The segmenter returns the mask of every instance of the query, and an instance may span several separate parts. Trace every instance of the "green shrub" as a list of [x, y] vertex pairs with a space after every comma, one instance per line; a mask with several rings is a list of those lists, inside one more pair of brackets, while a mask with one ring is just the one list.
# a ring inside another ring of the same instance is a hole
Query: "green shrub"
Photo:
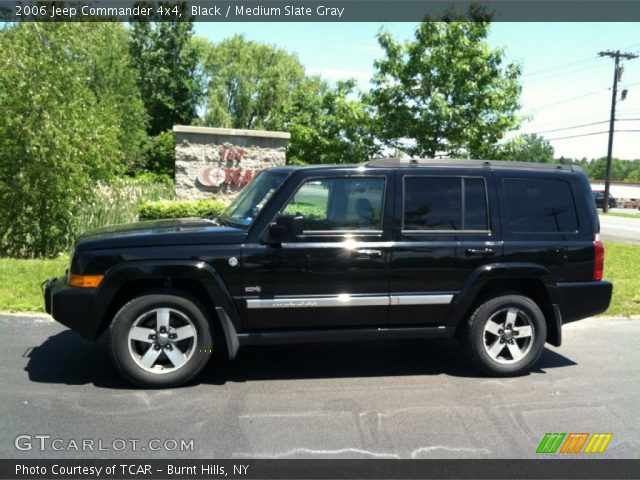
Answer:
[[[174, 195], [174, 187], [173, 180], [166, 176], [146, 173], [136, 177], [129, 177], [119, 178], [107, 184], [99, 183], [93, 189], [94, 200], [90, 202], [82, 202], [78, 201], [75, 209], [74, 218], [77, 223], [77, 231], [81, 233], [96, 228], [109, 225], [133, 222], [138, 219], [138, 210], [141, 203], [155, 201], [172, 199]], [[69, 248], [75, 239], [71, 236], [66, 239], [66, 244]]]
[[138, 212], [140, 220], [149, 220], [175, 218], [198, 217], [204, 218], [211, 217], [217, 217], [226, 209], [226, 204], [220, 200], [189, 200], [187, 201], [166, 201], [146, 202], [140, 205]]
[[144, 148], [146, 158], [145, 163], [145, 169], [149, 171], [167, 175], [173, 177], [175, 165], [175, 135], [173, 131], [169, 130], [161, 133], [156, 136], [148, 138]]

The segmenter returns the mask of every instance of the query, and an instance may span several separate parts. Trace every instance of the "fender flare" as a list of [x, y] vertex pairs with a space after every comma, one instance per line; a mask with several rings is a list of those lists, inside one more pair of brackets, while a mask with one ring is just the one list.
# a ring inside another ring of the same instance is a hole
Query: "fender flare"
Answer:
[[[94, 321], [87, 322], [82, 333], [86, 338], [94, 339], [105, 330], [111, 320], [105, 316], [112, 302], [123, 286], [129, 282], [142, 280], [169, 281], [177, 279], [195, 280], [201, 284], [214, 307], [220, 307], [227, 313], [227, 319], [236, 331], [241, 329], [241, 321], [232, 296], [224, 281], [217, 271], [210, 265], [202, 261], [194, 260], [168, 260], [162, 261], [155, 260], [151, 261], [143, 261], [125, 262], [117, 265], [107, 271], [97, 293], [89, 319]], [[230, 352], [232, 347], [225, 332], [225, 340]], [[221, 321], [223, 328], [228, 327]], [[212, 315], [218, 311], [211, 310]]]
[[561, 340], [561, 329], [562, 321], [559, 317], [559, 298], [554, 277], [548, 269], [538, 264], [522, 262], [516, 263], [496, 263], [483, 265], [475, 269], [468, 277], [463, 287], [454, 297], [445, 321], [446, 326], [455, 329], [472, 306], [482, 288], [492, 281], [497, 280], [540, 280], [548, 295], [551, 303], [551, 309], [549, 313], [552, 317], [549, 322], [548, 341], [556, 346]]

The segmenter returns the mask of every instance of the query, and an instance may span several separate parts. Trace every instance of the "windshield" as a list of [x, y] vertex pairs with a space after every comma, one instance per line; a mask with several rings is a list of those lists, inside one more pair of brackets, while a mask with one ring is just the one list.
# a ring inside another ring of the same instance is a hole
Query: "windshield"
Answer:
[[248, 185], [239, 194], [226, 209], [220, 217], [223, 222], [239, 227], [248, 227], [253, 221], [271, 196], [280, 185], [287, 174], [286, 172], [277, 172], [263, 171]]

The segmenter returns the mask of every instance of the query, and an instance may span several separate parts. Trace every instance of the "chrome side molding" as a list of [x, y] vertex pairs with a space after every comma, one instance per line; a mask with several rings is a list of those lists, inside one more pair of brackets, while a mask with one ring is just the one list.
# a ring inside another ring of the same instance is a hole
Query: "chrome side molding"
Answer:
[[305, 308], [370, 306], [391, 306], [414, 305], [428, 305], [449, 304], [453, 298], [453, 294], [433, 294], [411, 295], [357, 296], [347, 294], [323, 297], [277, 297], [270, 299], [246, 299], [248, 309], [296, 308]]

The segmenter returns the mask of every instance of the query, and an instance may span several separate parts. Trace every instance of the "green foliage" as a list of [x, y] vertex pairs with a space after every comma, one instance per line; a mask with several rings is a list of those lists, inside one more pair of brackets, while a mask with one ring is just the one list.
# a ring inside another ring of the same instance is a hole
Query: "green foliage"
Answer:
[[304, 69], [296, 56], [276, 47], [247, 40], [242, 36], [237, 35], [217, 44], [208, 44], [200, 40], [197, 47], [201, 55], [208, 88], [204, 125], [218, 127], [229, 127], [247, 129], [266, 129], [266, 124], [272, 113], [291, 101], [293, 95], [304, 78]]
[[147, 140], [146, 128], [148, 123], [148, 118], [138, 85], [138, 75], [132, 63], [128, 48], [128, 32], [121, 23], [83, 25], [84, 33], [88, 38], [84, 45], [85, 57], [91, 76], [88, 84], [99, 102], [114, 112], [117, 123], [121, 161], [129, 173], [139, 171], [145, 161], [144, 146]]
[[[93, 189], [94, 197], [93, 201], [79, 204], [76, 208], [75, 217], [78, 233], [107, 225], [133, 222], [137, 220], [139, 207], [145, 202], [168, 200], [172, 199], [174, 195], [174, 188], [173, 179], [167, 176], [146, 173], [134, 178], [127, 177], [116, 179], [109, 184], [99, 183]], [[69, 235], [66, 239], [66, 248], [70, 248], [76, 238]]]
[[484, 157], [507, 131], [516, 128], [519, 122], [517, 115], [521, 88], [519, 84], [520, 68], [513, 64], [504, 65], [504, 52], [500, 49], [491, 49], [486, 40], [489, 28], [489, 22], [422, 22], [417, 29], [414, 39], [403, 44], [398, 42], [386, 31], [380, 31], [378, 41], [384, 52], [384, 58], [375, 61], [374, 86], [369, 96], [370, 103], [376, 110], [377, 136], [389, 146], [401, 149], [412, 155], [430, 157], [440, 154], [459, 156]]
[[554, 149], [550, 142], [543, 137], [535, 134], [524, 134], [511, 139], [497, 149], [496, 155], [493, 158], [497, 159], [524, 162], [554, 163]]
[[149, 134], [154, 136], [171, 129], [174, 124], [190, 124], [196, 116], [196, 110], [201, 94], [201, 84], [198, 72], [198, 51], [192, 46], [193, 26], [192, 22], [133, 22], [131, 30], [129, 46], [132, 59], [139, 75], [138, 84], [149, 118]]
[[283, 105], [273, 116], [269, 123], [269, 128], [290, 131], [291, 138], [287, 153], [287, 159], [290, 164], [313, 163], [357, 163], [370, 159], [378, 150], [372, 131], [373, 125], [356, 89], [355, 81], [338, 82], [335, 87], [330, 87], [323, 81], [315, 76], [302, 82], [290, 103]]
[[297, 203], [298, 204], [292, 203], [285, 208], [282, 213], [285, 215], [301, 215], [307, 220], [319, 221], [320, 220], [326, 220], [327, 215], [326, 212], [326, 206], [321, 206]]
[[172, 130], [168, 130], [153, 137], [148, 137], [145, 147], [145, 155], [146, 159], [145, 166], [145, 170], [164, 175], [174, 176], [175, 164], [175, 134]]
[[122, 125], [123, 120], [113, 100], [120, 95], [115, 88], [106, 87], [107, 76], [102, 74], [103, 61], [96, 53], [96, 42], [117, 38], [118, 25], [92, 25], [76, 23], [50, 23], [17, 24], [0, 32], [0, 112], [0, 216], [0, 256], [53, 256], [65, 248], [67, 239], [78, 231], [76, 206], [93, 201], [92, 190], [86, 186], [112, 177], [126, 168], [125, 154], [123, 150]]
[[138, 210], [140, 220], [149, 220], [175, 218], [200, 217], [202, 218], [217, 217], [225, 210], [226, 204], [220, 200], [190, 200], [186, 201], [168, 201], [146, 202], [141, 205]]
[[[611, 180], [616, 181], [630, 181], [628, 182], [640, 181], [640, 159], [628, 161], [616, 158], [612, 158], [611, 167]], [[586, 168], [587, 173], [590, 178], [598, 180], [605, 180], [606, 164], [606, 157], [602, 157], [589, 163]]]

